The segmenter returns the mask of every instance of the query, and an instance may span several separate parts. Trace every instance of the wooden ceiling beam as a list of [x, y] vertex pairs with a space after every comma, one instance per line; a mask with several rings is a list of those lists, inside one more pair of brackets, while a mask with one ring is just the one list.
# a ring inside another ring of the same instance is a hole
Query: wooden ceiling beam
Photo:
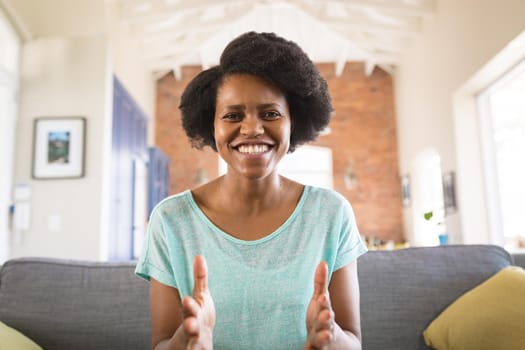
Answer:
[[156, 59], [160, 57], [172, 56], [195, 49], [211, 38], [228, 23], [230, 23], [248, 14], [252, 9], [252, 4], [245, 4], [228, 12], [228, 20], [224, 18], [212, 21], [198, 20], [188, 18], [180, 22], [177, 27], [158, 33], [142, 34], [134, 37], [141, 49], [145, 54], [146, 59]]
[[238, 0], [182, 0], [171, 4], [168, 2], [161, 0], [139, 0], [121, 0], [120, 5], [120, 17], [124, 20], [132, 22], [139, 22], [156, 20], [155, 21], [161, 20], [173, 13], [193, 13], [197, 11], [202, 11], [214, 6], [228, 6], [242, 4], [246, 4], [246, 1]]
[[225, 16], [212, 19], [204, 19], [201, 12], [181, 14], [174, 13], [170, 16], [181, 16], [173, 24], [159, 30], [150, 30], [151, 26], [159, 22], [153, 21], [144, 22], [140, 25], [133, 23], [130, 27], [130, 34], [138, 41], [144, 41], [149, 38], [162, 37], [175, 37], [180, 36], [180, 33], [186, 33], [195, 31], [198, 32], [209, 30], [215, 30], [219, 26], [225, 26], [229, 25], [234, 21], [249, 13], [254, 7], [253, 3], [246, 2], [242, 4], [229, 6], [225, 10]]
[[334, 58], [336, 74], [342, 74], [347, 60], [353, 59], [365, 61], [365, 73], [370, 76], [377, 65], [392, 74], [396, 65], [400, 63], [403, 53], [409, 45], [413, 38], [419, 34], [423, 17], [433, 13], [436, 0], [279, 0], [117, 0], [120, 6], [119, 19], [123, 25], [127, 25], [131, 36], [143, 54], [144, 63], [152, 72], [164, 72], [173, 70], [179, 79], [182, 65], [199, 63], [204, 67], [215, 63], [205, 61], [205, 57], [212, 57], [215, 53], [205, 52], [206, 47], [214, 46], [210, 40], [217, 40], [222, 30], [235, 25], [235, 21], [255, 10], [259, 6], [272, 6], [285, 4], [301, 11], [315, 22], [325, 26], [346, 42], [339, 55]]
[[346, 37], [352, 42], [361, 47], [365, 48], [369, 50], [373, 50], [380, 49], [384, 51], [396, 54], [401, 54], [410, 46], [411, 40], [410, 38], [402, 37], [391, 35], [380, 35], [368, 33], [364, 33], [360, 31], [350, 31], [346, 33]]
[[[324, 0], [322, 4], [328, 5], [331, 3], [341, 4], [350, 8], [364, 9], [362, 8], [371, 8], [375, 10], [392, 14], [407, 15], [414, 16], [431, 15], [435, 10], [435, 0], [414, 0], [409, 2], [405, 1], [395, 1], [373, 0]], [[309, 2], [318, 2], [315, 0], [305, 0]]]
[[386, 30], [402, 31], [407, 32], [419, 32], [421, 29], [421, 19], [419, 18], [407, 16], [389, 16], [390, 21], [382, 21], [367, 17], [367, 16], [357, 12], [350, 12], [347, 18], [337, 18], [324, 14], [316, 14], [316, 17], [321, 21], [335, 25], [369, 27], [374, 27]]
[[[200, 45], [210, 38], [210, 34], [206, 32], [202, 32], [190, 35], [189, 35], [183, 40], [172, 45], [164, 44], [166, 45], [158, 45], [154, 47], [142, 46], [140, 51], [144, 52], [143, 59], [147, 61], [156, 60], [169, 57], [175, 57], [184, 55], [190, 52], [198, 52]], [[197, 46], [196, 43], [200, 43]]]
[[349, 21], [346, 23], [341, 22], [335, 23], [329, 20], [324, 22], [329, 27], [343, 32], [347, 30], [354, 31], [358, 31], [366, 33], [377, 34], [385, 34], [385, 35], [402, 37], [413, 38], [418, 36], [419, 31], [412, 30], [404, 28], [400, 28], [390, 27], [379, 25], [374, 24], [352, 23]]
[[297, 5], [298, 9], [306, 13], [317, 20], [334, 29], [341, 30], [353, 29], [373, 33], [387, 33], [410, 37], [416, 36], [421, 31], [421, 23], [420, 19], [405, 16], [401, 17], [394, 17], [391, 23], [382, 22], [371, 19], [360, 13], [356, 12], [350, 12], [347, 19], [333, 17], [326, 14], [326, 4], [320, 3], [309, 5], [304, 3]]

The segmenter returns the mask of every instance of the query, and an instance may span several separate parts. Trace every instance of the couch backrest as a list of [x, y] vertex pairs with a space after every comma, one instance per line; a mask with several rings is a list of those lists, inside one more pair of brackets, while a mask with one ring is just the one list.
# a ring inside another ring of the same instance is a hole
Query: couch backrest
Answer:
[[[148, 283], [133, 275], [135, 263], [100, 263], [44, 259], [27, 258], [8, 261], [0, 271], [0, 320], [27, 335], [46, 350], [74, 349], [79, 350], [95, 349], [128, 350], [150, 349], [150, 329]], [[474, 246], [450, 246], [427, 248], [413, 248], [394, 251], [371, 251], [359, 258], [358, 265], [361, 300], [361, 318], [364, 350], [407, 350], [426, 349], [421, 335], [424, 329], [436, 316], [458, 297], [491, 276], [502, 268], [511, 264], [511, 259], [507, 252], [500, 247], [478, 245]]]
[[150, 348], [149, 284], [133, 275], [135, 263], [101, 263], [25, 258], [7, 261], [0, 271], [0, 320], [20, 331], [32, 339], [46, 350], [73, 349], [77, 350], [100, 349], [125, 350]]
[[482, 282], [504, 267], [510, 265], [512, 261], [508, 253], [500, 247], [485, 245], [460, 245], [426, 248], [413, 248], [394, 251], [371, 251], [359, 258], [358, 263], [361, 303], [361, 321], [364, 350], [405, 350], [428, 349], [424, 343], [422, 332], [436, 316], [457, 298]]

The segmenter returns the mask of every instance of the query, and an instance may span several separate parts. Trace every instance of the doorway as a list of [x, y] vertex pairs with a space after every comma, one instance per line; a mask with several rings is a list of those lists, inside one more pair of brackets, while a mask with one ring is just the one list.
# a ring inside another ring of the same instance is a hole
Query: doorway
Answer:
[[411, 240], [414, 246], [430, 246], [439, 245], [439, 235], [446, 232], [445, 221], [445, 214], [443, 190], [441, 160], [438, 151], [432, 148], [427, 148], [417, 153], [412, 162], [412, 182], [411, 187], [412, 191], [412, 214], [413, 236]]

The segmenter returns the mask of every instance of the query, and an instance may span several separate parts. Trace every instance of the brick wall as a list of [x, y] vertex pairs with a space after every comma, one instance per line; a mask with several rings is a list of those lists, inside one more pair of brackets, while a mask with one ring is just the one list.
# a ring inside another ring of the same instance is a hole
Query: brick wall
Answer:
[[[335, 77], [333, 64], [319, 64], [318, 68], [328, 83], [335, 113], [330, 125], [331, 133], [321, 136], [313, 145], [328, 147], [332, 149], [333, 163], [334, 189], [346, 197], [353, 206], [361, 233], [365, 236], [398, 242], [403, 242], [402, 209], [398, 165], [396, 125], [394, 106], [393, 85], [391, 76], [377, 67], [371, 76], [367, 77], [364, 73], [363, 64], [348, 62], [341, 77]], [[196, 185], [204, 172], [209, 180], [217, 176], [218, 163], [216, 154], [210, 148], [200, 151], [192, 149], [182, 129], [178, 106], [182, 91], [191, 78], [200, 71], [200, 67], [183, 67], [182, 80], [177, 82], [172, 74], [166, 75], [157, 82], [157, 102], [155, 126], [155, 142], [171, 159], [170, 172], [171, 180], [170, 189], [171, 193], [176, 193]]]
[[170, 158], [170, 193], [173, 194], [197, 186], [202, 179], [199, 175], [205, 175], [209, 180], [218, 176], [218, 167], [217, 154], [208, 147], [198, 150], [192, 148], [183, 129], [179, 109], [180, 97], [185, 87], [193, 77], [200, 72], [201, 67], [183, 67], [181, 81], [177, 81], [172, 74], [166, 75], [157, 82], [157, 87], [155, 119], [155, 145], [162, 149], [165, 154]]

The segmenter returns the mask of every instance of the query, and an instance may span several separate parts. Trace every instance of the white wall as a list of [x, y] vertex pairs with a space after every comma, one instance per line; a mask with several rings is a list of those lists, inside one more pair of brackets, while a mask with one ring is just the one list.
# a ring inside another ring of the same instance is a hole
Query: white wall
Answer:
[[[116, 74], [147, 115], [153, 117], [154, 105], [154, 80], [137, 59], [137, 45], [126, 38], [126, 28], [108, 20], [117, 10], [116, 0], [41, 0], [0, 0], [9, 12], [24, 40], [20, 114], [16, 136], [15, 179], [17, 183], [28, 183], [32, 188], [31, 210], [31, 229], [14, 237], [9, 257], [28, 256], [44, 256], [101, 260], [107, 259], [110, 212], [109, 214], [112, 110], [112, 75]], [[40, 116], [65, 116], [70, 115], [87, 117], [86, 176], [77, 180], [31, 180], [33, 118]]]
[[17, 113], [18, 79], [20, 44], [18, 36], [8, 19], [5, 15], [0, 5], [0, 52], [2, 52], [2, 56], [0, 56], [0, 170], [0, 265], [8, 258], [8, 248], [10, 240], [10, 206], [12, 202], [11, 186], [13, 177], [14, 151], [14, 145], [16, 126]]
[[[396, 102], [397, 108], [400, 168], [402, 174], [412, 172], [412, 164], [419, 151], [428, 148], [436, 149], [440, 153], [444, 173], [453, 170], [457, 172], [457, 191], [459, 203], [459, 212], [446, 218], [452, 243], [486, 243], [490, 241], [484, 201], [484, 186], [482, 177], [476, 121], [462, 124], [462, 115], [454, 115], [453, 98], [456, 92], [510, 41], [525, 29], [525, 0], [438, 0], [436, 12], [424, 25], [422, 35], [417, 38], [405, 56], [395, 76]], [[405, 220], [412, 221], [414, 216], [422, 214], [405, 208]], [[407, 232], [406, 237], [414, 237], [414, 232]]]
[[[11, 257], [26, 256], [45, 256], [97, 260], [101, 257], [102, 236], [100, 211], [103, 201], [103, 179], [109, 175], [102, 160], [109, 150], [107, 133], [111, 131], [107, 126], [109, 107], [108, 81], [111, 77], [108, 52], [108, 41], [105, 36], [94, 36], [67, 38], [44, 38], [31, 41], [24, 45], [22, 56], [20, 112], [17, 131], [15, 177], [16, 183], [28, 183], [32, 189], [31, 208], [31, 226], [29, 231], [15, 233], [16, 237], [11, 247]], [[34, 118], [43, 116], [83, 116], [87, 118], [85, 177], [80, 179], [58, 180], [32, 180], [31, 175], [31, 165], [33, 141], [33, 124]]]
[[148, 140], [150, 144], [154, 144], [153, 135], [153, 118], [155, 110], [155, 101], [156, 83], [154, 75], [147, 68], [143, 61], [141, 61], [140, 44], [139, 42], [131, 40], [129, 34], [130, 26], [118, 21], [118, 4], [114, 1], [107, 1], [106, 7], [107, 15], [109, 19], [108, 28], [112, 65], [114, 73], [123, 84], [139, 106], [150, 119]]

